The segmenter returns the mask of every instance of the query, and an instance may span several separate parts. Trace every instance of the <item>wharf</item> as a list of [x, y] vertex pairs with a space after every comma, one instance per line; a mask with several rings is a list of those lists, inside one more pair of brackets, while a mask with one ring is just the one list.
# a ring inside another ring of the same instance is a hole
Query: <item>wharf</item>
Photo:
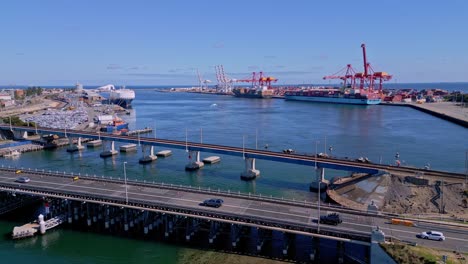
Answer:
[[102, 140], [101, 140], [97, 139], [99, 140], [94, 140], [87, 143], [87, 147], [97, 147], [102, 145]]
[[23, 145], [17, 146], [1, 149], [0, 150], [0, 157], [3, 157], [13, 151], [17, 151], [21, 153], [36, 151], [43, 150], [44, 148], [44, 146], [36, 144], [27, 144]]
[[161, 157], [167, 157], [172, 155], [172, 151], [168, 150], [163, 150], [158, 152], [157, 151], [156, 156]]
[[151, 133], [153, 130], [152, 128], [146, 127], [147, 128], [136, 130], [130, 131], [122, 133], [123, 135], [127, 135], [129, 136], [139, 134]]
[[468, 128], [468, 107], [464, 107], [457, 105], [452, 102], [441, 102], [437, 103], [425, 103], [421, 104], [413, 103], [381, 103], [381, 105], [410, 107], [417, 110], [421, 111], [454, 123], [462, 126]]
[[126, 144], [128, 145], [124, 145], [120, 146], [120, 152], [127, 152], [136, 151], [137, 147], [137, 145], [135, 144]]

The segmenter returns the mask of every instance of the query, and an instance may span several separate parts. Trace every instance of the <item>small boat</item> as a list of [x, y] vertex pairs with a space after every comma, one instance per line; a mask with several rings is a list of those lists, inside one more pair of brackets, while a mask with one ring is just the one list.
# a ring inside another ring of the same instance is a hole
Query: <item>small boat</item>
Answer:
[[9, 153], [4, 155], [4, 157], [10, 158], [19, 157], [21, 154], [22, 153], [17, 150], [14, 150]]

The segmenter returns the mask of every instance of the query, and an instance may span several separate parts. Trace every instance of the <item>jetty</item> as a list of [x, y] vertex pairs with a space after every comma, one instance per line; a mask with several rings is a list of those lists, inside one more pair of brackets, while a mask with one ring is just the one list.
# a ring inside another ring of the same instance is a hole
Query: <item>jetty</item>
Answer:
[[44, 217], [41, 213], [38, 217], [38, 220], [21, 226], [17, 226], [13, 228], [12, 235], [12, 239], [18, 239], [30, 237], [34, 236], [38, 231], [42, 234], [45, 234], [47, 230], [57, 227], [65, 221], [65, 215], [60, 215], [50, 219], [44, 222]]

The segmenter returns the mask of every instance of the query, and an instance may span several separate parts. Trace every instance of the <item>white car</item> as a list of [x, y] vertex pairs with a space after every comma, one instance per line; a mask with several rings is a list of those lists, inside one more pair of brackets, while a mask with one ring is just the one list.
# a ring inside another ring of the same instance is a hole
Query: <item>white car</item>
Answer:
[[420, 234], [419, 235], [420, 238], [434, 240], [440, 241], [444, 241], [445, 239], [445, 237], [442, 232], [432, 231], [426, 231], [428, 232], [423, 232]]

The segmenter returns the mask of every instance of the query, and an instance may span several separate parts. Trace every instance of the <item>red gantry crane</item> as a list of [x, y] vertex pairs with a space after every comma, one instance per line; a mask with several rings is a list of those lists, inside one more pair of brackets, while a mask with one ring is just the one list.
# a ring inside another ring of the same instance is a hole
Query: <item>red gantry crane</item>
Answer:
[[343, 81], [344, 88], [359, 89], [361, 93], [367, 92], [368, 93], [374, 93], [376, 89], [380, 95], [382, 92], [383, 82], [390, 80], [393, 76], [385, 72], [375, 72], [370, 63], [367, 62], [365, 43], [361, 45], [363, 54], [363, 58], [364, 72], [355, 73], [357, 72], [352, 68], [351, 64], [349, 64], [344, 68], [332, 75], [323, 77], [324, 80], [331, 79], [339, 79]]
[[271, 89], [271, 85], [272, 81], [273, 83], [278, 81], [279, 80], [275, 78], [270, 76], [264, 76], [262, 71], [258, 73], [254, 72], [253, 71], [252, 76], [249, 80], [248, 78], [244, 79], [237, 79], [236, 82], [244, 82], [251, 83], [252, 88], [253, 87], [260, 86], [260, 87], [267, 86], [268, 89]]

